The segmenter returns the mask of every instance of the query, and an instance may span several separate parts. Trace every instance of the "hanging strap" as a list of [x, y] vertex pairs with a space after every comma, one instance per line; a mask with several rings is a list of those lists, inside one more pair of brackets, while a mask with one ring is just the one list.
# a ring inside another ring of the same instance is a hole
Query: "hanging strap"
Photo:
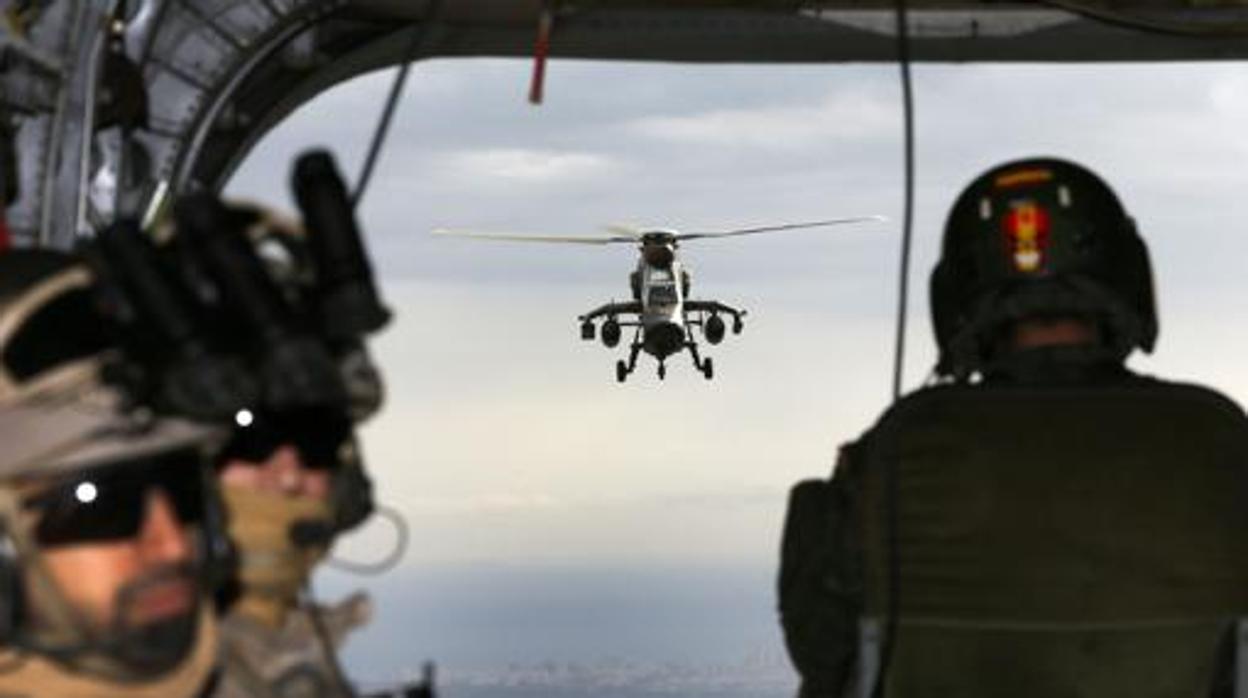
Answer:
[[539, 105], [543, 102], [546, 67], [550, 49], [550, 43], [555, 21], [556, 0], [544, 0], [539, 15], [538, 22], [537, 35], [535, 40], [533, 69], [530, 86], [529, 100], [530, 104]]

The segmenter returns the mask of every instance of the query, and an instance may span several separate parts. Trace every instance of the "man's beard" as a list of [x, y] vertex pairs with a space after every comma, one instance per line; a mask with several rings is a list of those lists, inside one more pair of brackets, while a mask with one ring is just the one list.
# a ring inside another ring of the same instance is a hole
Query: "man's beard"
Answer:
[[[198, 614], [198, 587], [190, 565], [167, 565], [144, 575], [122, 587], [116, 594], [116, 614], [109, 630], [105, 648], [109, 655], [129, 668], [143, 675], [157, 675], [173, 669], [190, 652], [196, 637]], [[189, 588], [190, 597], [185, 608], [151, 615], [150, 608], [150, 595], [162, 591], [176, 595], [178, 586]]]

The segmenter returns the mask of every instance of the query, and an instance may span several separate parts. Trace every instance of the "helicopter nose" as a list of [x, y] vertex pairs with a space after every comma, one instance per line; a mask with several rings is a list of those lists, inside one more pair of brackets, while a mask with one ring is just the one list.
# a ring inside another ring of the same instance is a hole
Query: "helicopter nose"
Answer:
[[680, 325], [670, 322], [666, 322], [651, 327], [646, 330], [644, 343], [647, 351], [653, 355], [662, 358], [675, 353], [683, 346], [684, 332]]

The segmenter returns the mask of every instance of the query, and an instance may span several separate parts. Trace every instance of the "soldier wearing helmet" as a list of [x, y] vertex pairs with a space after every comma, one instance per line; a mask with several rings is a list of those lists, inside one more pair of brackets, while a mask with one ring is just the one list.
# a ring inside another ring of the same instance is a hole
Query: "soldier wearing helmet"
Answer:
[[209, 599], [223, 540], [209, 485], [211, 451], [224, 436], [220, 431], [151, 412], [105, 377], [120, 357], [91, 298], [92, 274], [73, 257], [48, 251], [16, 250], [0, 256], [0, 497], [0, 693], [7, 696], [126, 697], [176, 698], [198, 695], [215, 662], [217, 630]]
[[1043, 158], [1009, 162], [972, 181], [952, 208], [930, 290], [941, 381], [902, 398], [860, 439], [843, 447], [831, 479], [798, 483], [790, 497], [779, 574], [780, 615], [789, 653], [802, 678], [802, 698], [857, 696], [1104, 696], [1241, 695], [1248, 685], [1236, 685], [1235, 656], [1248, 656], [1248, 577], [1248, 420], [1234, 402], [1207, 388], [1139, 376], [1123, 365], [1133, 349], [1151, 350], [1158, 332], [1147, 249], [1117, 197], [1095, 174], [1072, 162]]
[[1084, 365], [1122, 375], [1122, 361], [1136, 348], [1151, 352], [1158, 332], [1151, 271], [1146, 247], [1115, 194], [1095, 174], [1075, 164], [1056, 160], [1039, 159], [1004, 165], [975, 180], [958, 198], [947, 222], [941, 259], [932, 274], [930, 289], [933, 322], [940, 356], [936, 372], [962, 382], [978, 378], [1020, 378], [1018, 362], [1032, 360], [1032, 349], [1047, 347], [1050, 359], [1057, 346], [1068, 360], [1057, 363]]
[[[327, 153], [315, 152], [300, 157], [295, 169], [294, 186], [305, 216], [303, 223], [285, 220], [258, 206], [207, 201], [185, 202], [179, 217], [178, 236], [195, 235], [196, 217], [192, 208], [217, 208], [217, 217], [259, 252], [258, 285], [267, 288], [264, 302], [283, 309], [279, 319], [307, 340], [308, 357], [321, 356], [330, 371], [309, 372], [288, 391], [265, 390], [235, 415], [231, 436], [217, 459], [217, 475], [239, 564], [222, 599], [222, 675], [212, 694], [217, 698], [297, 696], [309, 698], [354, 695], [334, 653], [349, 633], [369, 621], [372, 606], [361, 592], [331, 606], [320, 605], [309, 595], [311, 576], [339, 534], [360, 524], [373, 512], [372, 490], [354, 434], [354, 424], [375, 412], [381, 401], [380, 376], [364, 349], [363, 336], [383, 326], [390, 315], [380, 305], [340, 178]], [[349, 259], [327, 259], [325, 247], [356, 249]], [[290, 355], [270, 345], [261, 352], [270, 357]]]
[[226, 603], [223, 625], [223, 676], [212, 695], [221, 698], [264, 696], [348, 696], [353, 692], [333, 654], [349, 633], [370, 620], [371, 606], [367, 596], [359, 592], [332, 606], [321, 606], [306, 593], [314, 569], [322, 563], [335, 536], [359, 522], [343, 517], [346, 510], [372, 504], [369, 499], [353, 504], [346, 500], [369, 497], [349, 420], [330, 409], [295, 412], [245, 411], [234, 434], [218, 459], [218, 481], [230, 520], [229, 531], [239, 553], [239, 564]]

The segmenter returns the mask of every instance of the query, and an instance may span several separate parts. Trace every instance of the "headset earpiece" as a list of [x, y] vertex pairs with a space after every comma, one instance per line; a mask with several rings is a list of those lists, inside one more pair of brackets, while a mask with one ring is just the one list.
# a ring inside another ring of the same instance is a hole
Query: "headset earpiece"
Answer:
[[364, 470], [363, 463], [358, 450], [359, 446], [355, 439], [351, 439], [344, 447], [350, 449], [349, 457], [345, 457], [334, 479], [332, 494], [334, 509], [334, 525], [336, 532], [340, 533], [351, 529], [363, 523], [373, 512], [375, 508], [372, 482]]

